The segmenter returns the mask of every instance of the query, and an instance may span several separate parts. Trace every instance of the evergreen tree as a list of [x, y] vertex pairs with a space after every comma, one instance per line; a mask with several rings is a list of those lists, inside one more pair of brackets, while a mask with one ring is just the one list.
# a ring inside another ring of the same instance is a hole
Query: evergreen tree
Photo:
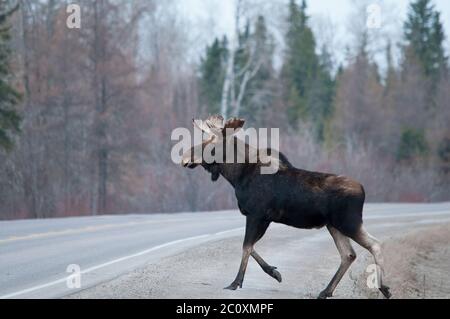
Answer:
[[[437, 92], [441, 81], [448, 71], [447, 59], [444, 47], [445, 36], [441, 19], [440, 14], [435, 8], [431, 0], [415, 0], [410, 6], [407, 20], [404, 25], [404, 36], [407, 44], [404, 50], [404, 61], [402, 67], [402, 83], [413, 83], [418, 73], [421, 79], [418, 80], [417, 88], [413, 86], [410, 90], [423, 90], [423, 97], [421, 102], [416, 101], [417, 105], [422, 106], [421, 112], [430, 112], [430, 106], [436, 109], [438, 105], [437, 98]], [[429, 128], [429, 124], [425, 122], [420, 124], [420, 129], [413, 123], [405, 125], [401, 133], [397, 159], [401, 160], [406, 160], [423, 155], [427, 155], [428, 146], [425, 134]], [[406, 90], [406, 95], [411, 94]]]
[[408, 129], [403, 130], [401, 137], [397, 157], [398, 161], [399, 160], [409, 161], [415, 158], [426, 155], [428, 151], [428, 144], [425, 137], [425, 132], [422, 130], [408, 128]]
[[201, 60], [200, 69], [200, 98], [202, 103], [207, 106], [207, 111], [212, 114], [220, 113], [220, 106], [223, 83], [225, 76], [225, 64], [227, 52], [228, 41], [225, 36], [222, 41], [216, 38], [211, 46], [206, 47], [206, 56]]
[[309, 115], [316, 127], [316, 136], [321, 142], [324, 138], [324, 131], [328, 121], [330, 120], [333, 112], [333, 99], [335, 91], [335, 82], [331, 76], [332, 68], [331, 55], [325, 47], [324, 47], [319, 57], [319, 67], [312, 86], [309, 99]]
[[285, 102], [288, 106], [288, 114], [290, 123], [295, 127], [299, 120], [308, 120], [312, 121], [316, 128], [316, 132], [318, 139], [322, 138], [324, 125], [327, 116], [331, 115], [331, 109], [334, 85], [331, 75], [331, 61], [329, 53], [324, 48], [320, 57], [316, 53], [316, 42], [312, 30], [308, 25], [309, 16], [306, 13], [307, 5], [305, 0], [303, 0], [300, 6], [294, 0], [290, 0], [288, 20], [289, 25], [286, 37], [287, 50], [282, 72], [285, 90]]
[[20, 118], [15, 109], [14, 108], [20, 100], [20, 94], [9, 84], [11, 75], [9, 66], [10, 50], [9, 44], [10, 36], [10, 28], [8, 24], [8, 19], [18, 7], [11, 9], [10, 1], [1, 0], [0, 3], [0, 148], [9, 149], [12, 147], [12, 133], [19, 132]]
[[289, 25], [286, 38], [287, 50], [287, 56], [282, 71], [285, 82], [285, 87], [287, 90], [287, 104], [289, 108], [288, 112], [290, 122], [294, 127], [300, 119], [306, 119], [308, 112], [308, 107], [307, 103], [309, 90], [309, 85], [313, 82], [318, 64], [318, 59], [315, 52], [315, 41], [312, 31], [307, 25], [308, 17], [305, 12], [307, 3], [303, 1], [301, 7], [293, 0], [289, 2], [289, 12], [288, 21]]
[[420, 62], [425, 76], [432, 78], [434, 81], [439, 76], [442, 70], [446, 69], [447, 65], [447, 59], [443, 45], [445, 38], [442, 22], [440, 20], [440, 13], [436, 11], [430, 0], [417, 0], [410, 5], [407, 21], [404, 26], [405, 32], [405, 38], [408, 42], [408, 44], [415, 56]]
[[445, 173], [450, 173], [450, 137], [444, 137], [442, 141], [439, 144], [438, 151], [438, 155], [443, 167]]

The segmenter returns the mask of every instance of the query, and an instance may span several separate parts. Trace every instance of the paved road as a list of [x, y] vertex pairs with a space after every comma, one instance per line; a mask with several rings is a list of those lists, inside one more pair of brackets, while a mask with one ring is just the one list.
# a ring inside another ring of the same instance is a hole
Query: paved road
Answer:
[[[236, 210], [210, 213], [187, 213], [164, 215], [142, 215], [108, 216], [46, 220], [33, 220], [0, 222], [0, 298], [59, 298], [78, 291], [68, 288], [68, 265], [76, 265], [80, 266], [83, 290], [120, 276], [148, 263], [154, 263], [166, 257], [174, 255], [205, 243], [239, 236], [242, 237], [245, 220]], [[437, 204], [366, 204], [364, 215], [367, 225], [375, 225], [377, 229], [388, 229], [432, 225], [450, 222], [450, 202]], [[282, 232], [285, 227], [275, 226], [272, 231]], [[305, 231], [301, 236], [308, 240], [309, 232]], [[318, 233], [311, 233], [312, 240]], [[285, 254], [288, 258], [289, 250]]]

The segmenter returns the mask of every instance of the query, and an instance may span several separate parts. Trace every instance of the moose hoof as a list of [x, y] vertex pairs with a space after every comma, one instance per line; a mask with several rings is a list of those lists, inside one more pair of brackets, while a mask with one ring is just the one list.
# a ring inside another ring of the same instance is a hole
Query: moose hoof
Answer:
[[271, 267], [270, 272], [269, 270], [268, 274], [280, 283], [282, 282], [282, 277], [280, 273], [276, 270], [278, 268], [274, 267]]
[[326, 291], [322, 291], [319, 295], [317, 299], [325, 299], [330, 298], [332, 297], [332, 293], [330, 293]]
[[390, 299], [392, 295], [390, 292], [390, 288], [386, 286], [381, 286], [383, 287], [379, 288], [380, 291], [386, 299]]
[[239, 287], [242, 288], [242, 284], [241, 284], [234, 282], [232, 284], [227, 287], [223, 288], [226, 290], [237, 290]]

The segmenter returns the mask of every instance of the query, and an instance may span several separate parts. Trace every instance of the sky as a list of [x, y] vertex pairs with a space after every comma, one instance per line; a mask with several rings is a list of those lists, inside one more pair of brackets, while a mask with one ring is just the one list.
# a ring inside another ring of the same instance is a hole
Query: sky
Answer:
[[[330, 42], [331, 47], [335, 53], [335, 59], [340, 62], [345, 59], [343, 55], [347, 46], [351, 46], [352, 40], [351, 33], [354, 14], [356, 4], [361, 4], [363, 0], [308, 0], [308, 12], [311, 18], [311, 23], [317, 36], [322, 37], [319, 41]], [[204, 43], [210, 41], [213, 37], [233, 33], [233, 17], [235, 0], [180, 0], [179, 5], [182, 15], [202, 31]], [[386, 33], [380, 33], [379, 40], [385, 41], [387, 37], [383, 34], [389, 34], [389, 38], [392, 38], [395, 44], [402, 39], [402, 27], [407, 15], [407, 11], [411, 0], [379, 0], [365, 1], [370, 4], [379, 4], [381, 8], [381, 20], [383, 28]], [[249, 0], [258, 3], [265, 16], [274, 17], [274, 21], [283, 14], [279, 8], [286, 8], [287, 0], [275, 0], [267, 1]], [[450, 0], [433, 0], [434, 5], [441, 13], [441, 20], [444, 24], [447, 37], [445, 46], [450, 53]], [[328, 35], [323, 34], [321, 25], [327, 25]], [[377, 59], [376, 53], [373, 58]]]

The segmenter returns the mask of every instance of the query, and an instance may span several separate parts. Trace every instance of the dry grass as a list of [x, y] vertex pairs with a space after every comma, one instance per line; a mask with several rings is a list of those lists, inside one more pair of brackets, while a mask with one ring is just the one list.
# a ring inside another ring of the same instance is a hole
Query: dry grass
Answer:
[[[391, 288], [393, 298], [406, 299], [417, 298], [421, 299], [426, 298], [450, 298], [450, 224], [439, 226], [420, 231], [415, 231], [406, 235], [402, 234], [400, 238], [393, 238], [384, 243], [384, 254], [386, 265], [386, 282]], [[355, 285], [362, 294], [372, 298], [378, 296], [377, 292], [367, 288], [366, 283], [366, 274], [363, 274], [355, 279]], [[373, 262], [371, 257], [367, 257], [367, 263]]]

